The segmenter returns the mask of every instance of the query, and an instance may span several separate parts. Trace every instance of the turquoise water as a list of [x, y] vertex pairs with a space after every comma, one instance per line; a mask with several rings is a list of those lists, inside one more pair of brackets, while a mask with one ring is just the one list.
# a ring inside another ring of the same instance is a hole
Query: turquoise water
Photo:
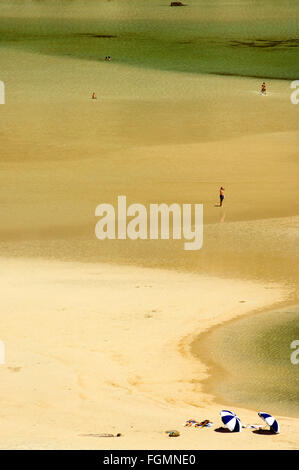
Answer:
[[96, 7], [93, 1], [54, 1], [50, 2], [4, 2], [0, 7], [0, 44], [45, 54], [76, 57], [87, 60], [101, 60], [109, 54], [115, 62], [129, 64], [136, 66], [195, 73], [206, 73], [293, 79], [299, 78], [299, 38], [297, 25], [299, 17], [299, 3], [292, 1], [267, 1], [240, 0], [235, 2], [217, 1], [190, 1], [186, 7], [170, 9], [168, 1], [154, 0], [126, 0], [98, 1]]
[[299, 364], [295, 365], [291, 361], [291, 354], [295, 351], [291, 347], [291, 343], [295, 340], [299, 340], [299, 306], [292, 308], [278, 310], [271, 312], [256, 314], [227, 323], [201, 336], [193, 345], [193, 352], [204, 358], [211, 366], [211, 373], [218, 369], [219, 374], [212, 375], [206, 385], [207, 390], [220, 397], [230, 406], [237, 405], [249, 407], [261, 411], [266, 411], [283, 415], [299, 416]]

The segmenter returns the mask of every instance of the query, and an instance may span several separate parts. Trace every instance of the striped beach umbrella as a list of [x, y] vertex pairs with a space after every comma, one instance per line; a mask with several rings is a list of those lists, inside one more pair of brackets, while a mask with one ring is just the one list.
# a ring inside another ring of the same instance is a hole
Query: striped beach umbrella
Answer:
[[227, 428], [232, 432], [241, 432], [242, 428], [242, 425], [240, 420], [237, 415], [230, 411], [225, 410], [221, 410], [220, 414], [222, 421]]
[[265, 412], [258, 412], [258, 414], [266, 423], [270, 428], [273, 433], [277, 434], [280, 432], [280, 428], [278, 423], [276, 419], [272, 416], [269, 414]]

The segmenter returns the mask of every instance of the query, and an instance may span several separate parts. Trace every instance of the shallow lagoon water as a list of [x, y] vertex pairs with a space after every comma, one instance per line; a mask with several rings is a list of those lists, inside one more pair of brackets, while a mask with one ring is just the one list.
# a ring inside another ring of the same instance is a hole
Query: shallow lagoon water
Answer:
[[192, 350], [194, 354], [200, 354], [201, 359], [206, 360], [208, 365], [220, 370], [217, 376], [217, 382], [212, 378], [207, 380], [205, 387], [207, 391], [216, 395], [228, 403], [252, 408], [258, 411], [266, 411], [278, 414], [299, 417], [299, 364], [295, 364], [291, 360], [291, 355], [296, 350], [291, 348], [291, 343], [295, 340], [299, 340], [299, 306], [258, 314], [232, 321], [218, 327], [203, 335], [193, 343]]
[[296, 25], [299, 17], [299, 5], [289, 2], [266, 1], [262, 4], [249, 0], [240, 0], [231, 4], [223, 1], [205, 2], [189, 2], [185, 8], [170, 8], [168, 2], [136, 0], [132, 2], [111, 1], [92, 2], [73, 1], [75, 2], [17, 2], [9, 6], [7, 2], [0, 6], [1, 25], [0, 30], [2, 44], [50, 55], [72, 56], [86, 60], [101, 60], [109, 54], [115, 62], [156, 69], [180, 71], [184, 72], [250, 76], [264, 78], [274, 78], [297, 79], [299, 75], [299, 38]]

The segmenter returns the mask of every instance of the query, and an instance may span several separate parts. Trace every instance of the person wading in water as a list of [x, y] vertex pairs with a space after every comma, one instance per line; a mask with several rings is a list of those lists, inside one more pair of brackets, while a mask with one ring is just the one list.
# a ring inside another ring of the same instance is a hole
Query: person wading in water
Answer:
[[266, 84], [267, 83], [263, 82], [261, 88], [261, 94], [266, 95], [267, 91], [266, 90]]

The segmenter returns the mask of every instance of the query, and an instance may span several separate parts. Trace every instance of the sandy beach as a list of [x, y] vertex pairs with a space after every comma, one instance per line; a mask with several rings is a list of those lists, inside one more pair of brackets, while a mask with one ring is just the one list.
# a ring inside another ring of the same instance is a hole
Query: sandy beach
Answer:
[[[239, 435], [213, 432], [221, 423], [219, 415], [222, 405], [201, 391], [201, 380], [206, 377], [206, 367], [190, 355], [190, 343], [194, 336], [216, 324], [288, 299], [288, 291], [278, 285], [212, 278], [204, 276], [141, 268], [43, 261], [2, 259], [1, 274], [4, 295], [2, 305], [6, 312], [5, 320], [1, 322], [1, 333], [6, 345], [7, 364], [1, 367], [2, 383], [1, 388], [2, 414], [1, 448], [32, 449], [57, 448], [130, 449], [145, 448], [149, 449], [272, 448], [293, 449], [297, 444], [298, 419], [280, 417], [282, 432], [279, 436], [257, 435], [247, 428]], [[183, 424], [188, 418], [209, 419], [214, 422], [214, 428], [201, 430], [184, 428]], [[236, 409], [245, 424], [259, 422], [256, 412], [243, 409]], [[177, 428], [181, 433], [180, 438], [170, 439], [165, 431]], [[92, 436], [101, 433], [121, 433], [122, 437], [104, 438]], [[217, 296], [210, 294], [217, 288]]]
[[[261, 435], [245, 428], [239, 435], [214, 431], [221, 425], [219, 410], [229, 407], [247, 424], [259, 424], [259, 417], [249, 404], [241, 408], [222, 398], [216, 384], [223, 379], [217, 367], [212, 368], [207, 354], [192, 354], [192, 345], [203, 333], [237, 319], [259, 315], [279, 307], [298, 305], [298, 107], [290, 102], [290, 84], [297, 72], [296, 50], [294, 20], [288, 7], [280, 14], [266, 3], [261, 13], [265, 25], [250, 12], [246, 33], [243, 38], [242, 5], [229, 10], [214, 25], [213, 6], [202, 15], [198, 7], [194, 20], [188, 9], [176, 18], [158, 4], [139, 11], [135, 3], [121, 7], [118, 1], [106, 2], [104, 10], [81, 8], [76, 2], [71, 14], [66, 3], [59, 9], [45, 10], [42, 3], [13, 8], [6, 2], [0, 7], [2, 42], [0, 46], [1, 81], [5, 82], [5, 106], [0, 105], [1, 169], [0, 201], [1, 215], [0, 240], [1, 304], [0, 339], [5, 345], [5, 364], [0, 364], [1, 404], [0, 449], [298, 449], [299, 418], [287, 413], [278, 417], [281, 427], [280, 435]], [[204, 207], [204, 247], [195, 253], [184, 251], [181, 240], [98, 240], [95, 236], [95, 209], [99, 203], [115, 204], [118, 195], [126, 195], [129, 203], [201, 203]], [[211, 429], [190, 429], [182, 426], [188, 418], [209, 419], [215, 423]], [[225, 186], [225, 206], [218, 207], [219, 186]], [[267, 97], [259, 93], [262, 80], [266, 79], [268, 88]], [[169, 439], [166, 430], [177, 429], [181, 437]], [[223, 30], [228, 24], [232, 35], [224, 42]], [[121, 434], [118, 438], [98, 437], [104, 433]], [[271, 32], [279, 17], [281, 22], [272, 39]], [[170, 28], [163, 34], [163, 23], [168, 17]], [[200, 35], [196, 29], [196, 19], [202, 21]], [[213, 384], [210, 391], [205, 383], [209, 376]], [[103, 60], [108, 53], [114, 55], [109, 63]], [[190, 52], [190, 63], [183, 58]], [[94, 91], [98, 100], [90, 100]]]

